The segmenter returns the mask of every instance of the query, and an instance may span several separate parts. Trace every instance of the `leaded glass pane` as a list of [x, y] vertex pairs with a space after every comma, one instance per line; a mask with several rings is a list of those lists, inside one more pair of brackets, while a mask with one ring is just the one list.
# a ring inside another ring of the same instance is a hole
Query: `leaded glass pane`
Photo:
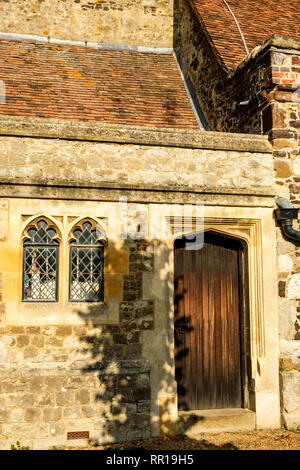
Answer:
[[95, 247], [83, 247], [71, 246], [71, 268], [70, 291], [70, 301], [103, 301], [103, 246]]
[[82, 224], [82, 229], [78, 229], [74, 230], [73, 235], [74, 239], [70, 251], [70, 301], [85, 301], [96, 302], [103, 301], [103, 260], [104, 256], [103, 251], [103, 246], [98, 244], [98, 236], [97, 231], [92, 229], [92, 225], [89, 221]]
[[24, 243], [23, 254], [23, 301], [53, 301], [57, 300], [58, 242], [55, 238], [57, 232], [52, 228], [48, 228], [48, 223], [44, 220], [39, 220], [36, 227], [31, 227], [27, 232], [27, 238]]
[[37, 225], [37, 228], [30, 228], [27, 233], [29, 240], [25, 240], [25, 244], [57, 244], [58, 242], [52, 239], [55, 237], [56, 233], [54, 229], [53, 228], [47, 229], [47, 224], [44, 220], [40, 220]]
[[98, 237], [96, 229], [92, 231], [92, 224], [89, 222], [85, 222], [82, 227], [82, 230], [78, 229], [76, 229], [73, 233], [74, 239], [75, 237], [75, 242], [72, 243], [74, 243], [82, 245], [87, 245], [96, 244], [98, 240], [99, 237]]
[[58, 250], [58, 246], [24, 246], [24, 259], [23, 282], [23, 300], [32, 301], [55, 301], [57, 296], [57, 270]]

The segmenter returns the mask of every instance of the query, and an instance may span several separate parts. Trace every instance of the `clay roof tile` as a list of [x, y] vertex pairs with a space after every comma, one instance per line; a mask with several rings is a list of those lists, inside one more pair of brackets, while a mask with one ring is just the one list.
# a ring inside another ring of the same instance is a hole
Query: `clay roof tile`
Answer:
[[[297, 40], [300, 40], [300, 0], [287, 1], [273, 0], [225, 0], [234, 14], [237, 20], [249, 51], [260, 45], [271, 36], [275, 34], [292, 37]], [[246, 53], [242, 38], [234, 19], [223, 0], [187, 0], [192, 4], [200, 20], [204, 26], [214, 45], [216, 51], [225, 66], [229, 69], [237, 65], [245, 57]]]
[[70, 120], [83, 120], [117, 124], [131, 124], [139, 126], [186, 128], [198, 128], [197, 122], [184, 86], [178, 65], [172, 53], [164, 53], [109, 50], [72, 46], [0, 39], [0, 54], [3, 59], [0, 68], [0, 79], [5, 83], [6, 101], [0, 105], [0, 113], [17, 116], [30, 116]]

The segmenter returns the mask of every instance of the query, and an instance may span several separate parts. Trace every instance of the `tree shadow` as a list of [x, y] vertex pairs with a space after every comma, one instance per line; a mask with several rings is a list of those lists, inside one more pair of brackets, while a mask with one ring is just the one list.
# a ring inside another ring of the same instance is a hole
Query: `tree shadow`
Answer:
[[126, 444], [121, 445], [107, 446], [104, 450], [136, 450], [134, 451], [143, 450], [177, 450], [214, 450], [240, 450], [235, 445], [229, 442], [222, 444], [217, 444], [206, 439], [196, 439], [188, 436], [182, 435], [172, 437], [156, 438], [147, 440], [137, 441]]
[[[90, 432], [90, 443], [95, 446], [115, 442], [122, 442], [151, 437], [150, 404], [151, 394], [149, 361], [142, 354], [143, 345], [141, 336], [142, 332], [154, 329], [154, 299], [143, 298], [143, 272], [152, 272], [153, 254], [149, 244], [143, 240], [131, 241], [126, 241], [120, 246], [116, 246], [110, 241], [109, 252], [114, 259], [124, 257], [124, 251], [128, 253], [128, 272], [122, 274], [122, 295], [117, 293], [118, 315], [118, 322], [103, 322], [104, 315], [110, 317], [111, 300], [108, 295], [103, 304], [92, 304], [86, 309], [81, 309], [78, 303], [77, 314], [85, 325], [85, 331], [79, 338], [81, 346], [80, 350], [86, 357], [85, 364], [81, 369], [82, 374], [98, 379], [92, 403], [97, 408], [97, 414], [93, 416], [95, 425], [94, 430]], [[108, 279], [107, 289], [111, 290]], [[106, 265], [110, 264], [109, 258]]]
[[182, 410], [186, 410], [189, 408], [186, 396], [188, 391], [184, 382], [185, 372], [184, 368], [185, 360], [189, 355], [190, 351], [185, 342], [185, 335], [193, 331], [190, 320], [184, 313], [184, 299], [187, 291], [184, 288], [184, 279], [182, 275], [174, 279], [174, 331], [175, 353], [175, 376], [177, 384], [178, 402], [178, 409]]
[[[104, 304], [90, 304], [87, 310], [77, 306], [77, 313], [85, 327], [79, 339], [84, 359], [81, 366], [81, 373], [95, 381], [93, 400], [89, 407], [85, 407], [86, 416], [91, 420], [90, 445], [94, 447], [119, 443], [133, 442], [131, 449], [142, 448], [152, 436], [170, 436], [177, 446], [183, 439], [185, 444], [205, 449], [220, 448], [204, 440], [199, 441], [187, 436], [175, 437], [179, 434], [184, 434], [204, 417], [192, 415], [178, 419], [178, 409], [189, 409], [185, 398], [188, 392], [182, 380], [184, 373], [184, 358], [190, 353], [184, 342], [184, 334], [193, 330], [181, 307], [186, 294], [180, 276], [174, 280], [170, 266], [173, 261], [172, 245], [160, 241], [132, 240], [128, 239], [117, 245], [110, 240], [108, 254], [113, 253], [113, 259], [124, 258], [124, 252], [128, 253], [128, 266], [126, 272], [116, 274], [122, 277], [122, 289], [117, 298], [118, 310], [118, 320], [111, 323], [103, 319], [109, 317], [110, 298], [105, 297]], [[162, 439], [160, 450], [168, 442]], [[224, 448], [234, 449], [229, 442]], [[111, 266], [109, 257], [106, 265]], [[178, 395], [179, 399], [178, 405], [176, 399]]]
[[[176, 392], [176, 385], [169, 372], [174, 365], [174, 329], [170, 296], [161, 300], [159, 292], [154, 292], [145, 285], [145, 273], [150, 280], [154, 273], [154, 248], [152, 243], [143, 239], [135, 240], [130, 239], [117, 246], [111, 240], [108, 252], [115, 259], [124, 257], [124, 251], [128, 253], [128, 271], [122, 274], [122, 296], [118, 300], [118, 323], [103, 322], [104, 314], [109, 316], [110, 300], [107, 296], [103, 304], [93, 304], [81, 309], [78, 302], [77, 314], [85, 325], [84, 333], [79, 336], [81, 354], [85, 356], [84, 365], [81, 369], [82, 374], [98, 379], [92, 405], [97, 407], [97, 415], [93, 417], [96, 424], [90, 435], [90, 443], [95, 446], [115, 442], [123, 442], [150, 438], [152, 434], [152, 417], [151, 403], [157, 400], [156, 393], [170, 396], [170, 385], [173, 389], [173, 396]], [[164, 422], [165, 432], [175, 434], [173, 416], [168, 423], [169, 406], [168, 402], [156, 412]], [[155, 342], [155, 326], [159, 327], [162, 316], [169, 338], [162, 337], [163, 345], [159, 344], [151, 349], [151, 334]], [[149, 356], [157, 354], [156, 348], [161, 349], [159, 379], [152, 377], [152, 383], [156, 384], [152, 390], [150, 374], [155, 374], [155, 370], [151, 366], [155, 360]], [[155, 246], [159, 256], [168, 253], [169, 248], [159, 241]], [[176, 355], [181, 357], [188, 353], [178, 344]], [[144, 346], [145, 334], [150, 334], [148, 341], [148, 358]], [[162, 271], [168, 268], [168, 255], [161, 268]], [[160, 301], [165, 302], [164, 311], [160, 309]], [[106, 259], [106, 266], [110, 267], [110, 259]], [[86, 406], [85, 411], [89, 418], [89, 411]], [[175, 372], [180, 376], [180, 367]], [[169, 278], [165, 283], [172, 282]]]

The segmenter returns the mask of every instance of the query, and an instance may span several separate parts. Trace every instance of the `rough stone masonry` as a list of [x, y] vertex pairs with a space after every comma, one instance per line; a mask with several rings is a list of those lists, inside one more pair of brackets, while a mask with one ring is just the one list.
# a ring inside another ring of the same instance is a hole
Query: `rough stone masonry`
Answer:
[[[174, 201], [180, 208], [183, 203], [194, 205], [203, 202], [212, 211], [217, 203], [224, 217], [224, 204], [229, 205], [228, 217], [242, 217], [241, 204], [248, 216], [260, 210], [263, 217], [272, 210], [274, 173], [271, 149], [265, 137], [224, 135], [212, 133], [208, 142], [204, 131], [166, 132], [127, 127], [127, 145], [118, 143], [120, 126], [85, 125], [80, 131], [76, 123], [64, 125], [67, 132], [80, 132], [80, 140], [75, 141], [45, 137], [35, 138], [7, 136], [2, 138], [1, 190], [2, 194], [0, 264], [2, 276], [0, 357], [1, 361], [0, 421], [1, 447], [6, 449], [17, 440], [35, 449], [68, 444], [79, 445], [86, 444], [87, 439], [68, 440], [68, 433], [89, 433], [89, 438], [93, 443], [115, 442], [177, 432], [175, 414], [176, 396], [174, 379], [171, 372], [174, 365], [172, 350], [172, 291], [169, 278], [171, 248], [162, 240], [153, 240], [149, 237], [118, 243], [115, 237], [117, 206], [120, 195], [126, 195], [130, 204], [138, 204], [139, 208], [147, 206], [150, 219], [171, 210]], [[61, 234], [62, 251], [60, 256], [61, 292], [58, 303], [45, 305], [20, 302], [22, 251], [22, 230], [35, 214], [42, 214], [56, 222]], [[108, 240], [105, 258], [105, 300], [103, 305], [84, 308], [79, 305], [72, 306], [66, 301], [65, 285], [68, 281], [67, 242], [70, 228], [78, 217], [96, 217], [107, 230]], [[45, 132], [43, 119], [31, 120], [33, 132]], [[53, 122], [49, 132], [64, 132], [61, 123]], [[96, 127], [102, 137], [95, 142], [85, 141], [93, 130], [96, 141]], [[189, 134], [194, 136], [193, 144], [188, 145]], [[29, 131], [19, 126], [19, 134]], [[170, 145], [164, 143], [168, 137]]]

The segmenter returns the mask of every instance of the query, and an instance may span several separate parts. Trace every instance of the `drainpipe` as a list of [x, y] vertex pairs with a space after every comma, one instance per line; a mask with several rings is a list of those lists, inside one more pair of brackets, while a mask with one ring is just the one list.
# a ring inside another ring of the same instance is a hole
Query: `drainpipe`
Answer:
[[293, 206], [289, 200], [282, 198], [275, 200], [278, 208], [275, 212], [276, 219], [281, 222], [281, 227], [284, 234], [289, 238], [296, 241], [300, 242], [300, 231], [293, 230], [293, 220], [298, 218], [298, 209]]

